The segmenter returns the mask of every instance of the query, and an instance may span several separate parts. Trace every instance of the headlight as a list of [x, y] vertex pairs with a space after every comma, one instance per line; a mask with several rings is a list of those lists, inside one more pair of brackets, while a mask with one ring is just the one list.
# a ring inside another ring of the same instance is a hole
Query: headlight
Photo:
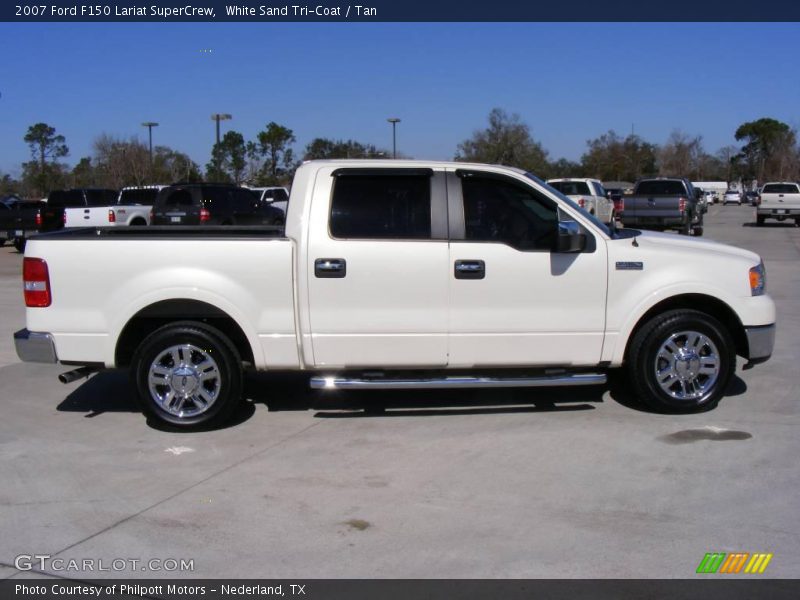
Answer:
[[752, 267], [749, 271], [749, 280], [752, 296], [757, 296], [765, 294], [766, 284], [766, 272], [763, 260], [758, 266]]

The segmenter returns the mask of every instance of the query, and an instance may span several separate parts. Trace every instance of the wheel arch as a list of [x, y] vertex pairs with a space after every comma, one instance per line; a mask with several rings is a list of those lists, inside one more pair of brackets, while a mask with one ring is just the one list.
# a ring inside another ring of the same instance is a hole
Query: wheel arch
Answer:
[[715, 297], [703, 294], [691, 293], [670, 297], [662, 300], [651, 307], [638, 319], [628, 334], [623, 355], [623, 361], [627, 361], [627, 357], [631, 342], [643, 325], [657, 315], [672, 310], [689, 309], [702, 312], [718, 320], [729, 332], [734, 341], [736, 355], [748, 356], [748, 343], [744, 327], [736, 312], [725, 302]]
[[214, 327], [226, 336], [238, 351], [243, 361], [255, 364], [254, 351], [244, 331], [237, 321], [221, 309], [202, 301], [189, 299], [171, 299], [157, 302], [140, 310], [130, 318], [121, 331], [115, 347], [115, 366], [120, 367], [129, 366], [136, 349], [146, 337], [159, 328], [172, 322], [183, 321], [198, 321]]

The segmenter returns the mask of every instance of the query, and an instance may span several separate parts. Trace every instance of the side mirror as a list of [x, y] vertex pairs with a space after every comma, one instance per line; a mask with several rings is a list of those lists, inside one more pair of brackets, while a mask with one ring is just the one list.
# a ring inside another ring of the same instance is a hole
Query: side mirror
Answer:
[[560, 221], [558, 224], [558, 234], [556, 244], [556, 252], [561, 253], [576, 253], [581, 252], [586, 248], [587, 242], [586, 234], [581, 232], [579, 224], [574, 221]]

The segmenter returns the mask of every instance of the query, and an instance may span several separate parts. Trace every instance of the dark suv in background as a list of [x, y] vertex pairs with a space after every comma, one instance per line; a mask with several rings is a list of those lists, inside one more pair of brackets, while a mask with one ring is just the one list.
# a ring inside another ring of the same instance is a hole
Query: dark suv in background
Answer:
[[54, 231], [64, 227], [64, 208], [85, 208], [111, 205], [115, 203], [118, 195], [118, 190], [99, 188], [77, 188], [66, 190], [53, 190], [48, 196], [46, 208], [42, 210], [40, 231]]
[[258, 195], [247, 189], [229, 184], [193, 183], [170, 185], [160, 191], [153, 206], [151, 225], [283, 225], [285, 218], [282, 210], [260, 202]]

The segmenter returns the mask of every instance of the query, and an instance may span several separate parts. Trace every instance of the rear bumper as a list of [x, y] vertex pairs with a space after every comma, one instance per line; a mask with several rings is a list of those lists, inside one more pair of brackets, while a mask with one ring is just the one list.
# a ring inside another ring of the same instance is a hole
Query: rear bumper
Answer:
[[26, 329], [22, 329], [14, 333], [14, 342], [16, 351], [19, 358], [24, 362], [53, 363], [57, 363], [58, 359], [52, 335], [48, 333], [35, 332], [31, 332]]
[[776, 325], [771, 325], [763, 326], [745, 327], [745, 332], [748, 343], [748, 358], [751, 363], [758, 363], [763, 362], [769, 359], [773, 351], [775, 339]]
[[757, 215], [769, 217], [785, 217], [789, 216], [796, 217], [800, 217], [800, 208], [763, 208], [759, 206], [756, 211]]
[[638, 226], [645, 227], [649, 226], [666, 227], [680, 227], [687, 225], [687, 216], [662, 217], [658, 216], [630, 216], [626, 217], [624, 210], [620, 219], [624, 226], [634, 227]]

